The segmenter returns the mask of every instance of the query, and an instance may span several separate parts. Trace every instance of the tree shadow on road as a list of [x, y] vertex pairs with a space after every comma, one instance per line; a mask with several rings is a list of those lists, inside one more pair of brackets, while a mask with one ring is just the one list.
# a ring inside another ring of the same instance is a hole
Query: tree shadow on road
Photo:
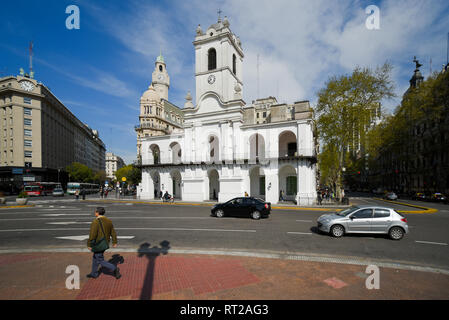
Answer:
[[160, 246], [153, 246], [152, 248], [150, 243], [141, 244], [138, 250], [138, 257], [141, 258], [143, 257], [148, 259], [148, 263], [146, 272], [144, 282], [140, 296], [140, 300], [149, 300], [152, 298], [152, 294], [154, 279], [155, 265], [155, 261], [158, 256], [167, 254], [170, 248], [170, 241], [165, 240], [159, 243]]

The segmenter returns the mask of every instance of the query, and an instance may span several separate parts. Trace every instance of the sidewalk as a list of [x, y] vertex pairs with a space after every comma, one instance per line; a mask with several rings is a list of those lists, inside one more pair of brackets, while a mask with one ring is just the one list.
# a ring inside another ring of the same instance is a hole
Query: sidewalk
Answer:
[[[117, 280], [111, 275], [104, 273], [97, 279], [87, 279], [85, 275], [91, 271], [91, 253], [57, 253], [53, 252], [31, 253], [14, 253], [0, 254], [0, 299], [59, 299], [80, 300], [111, 299], [174, 300], [181, 299], [194, 300], [198, 299], [215, 300], [239, 299], [250, 300], [354, 299], [449, 299], [449, 274], [380, 267], [380, 290], [368, 290], [365, 285], [366, 277], [366, 266], [333, 263], [219, 255], [185, 254], [172, 254], [167, 248], [156, 253], [150, 253], [145, 251], [120, 253], [124, 260], [119, 266], [123, 278]], [[80, 290], [68, 290], [65, 285], [68, 276], [65, 272], [68, 265], [77, 265], [80, 271]], [[119, 259], [117, 252], [107, 252], [104, 257], [116, 264]]]

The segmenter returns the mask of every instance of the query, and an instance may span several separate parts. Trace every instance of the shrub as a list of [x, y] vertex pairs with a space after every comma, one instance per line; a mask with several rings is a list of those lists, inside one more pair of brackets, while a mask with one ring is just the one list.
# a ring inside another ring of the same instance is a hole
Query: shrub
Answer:
[[23, 191], [19, 193], [18, 198], [27, 198], [28, 196], [28, 194], [24, 191]]

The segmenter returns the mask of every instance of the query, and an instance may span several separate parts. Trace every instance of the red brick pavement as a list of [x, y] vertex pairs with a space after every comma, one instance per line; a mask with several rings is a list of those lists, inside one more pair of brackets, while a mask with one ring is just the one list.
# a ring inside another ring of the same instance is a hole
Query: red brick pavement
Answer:
[[118, 280], [109, 275], [102, 275], [98, 278], [90, 281], [83, 287], [76, 299], [111, 299], [128, 296], [132, 299], [146, 299], [158, 294], [189, 289], [196, 295], [234, 288], [259, 282], [259, 278], [250, 272], [237, 260], [203, 257], [191, 258], [180, 256], [164, 256], [158, 257], [145, 256], [127, 258], [124, 263], [119, 265], [123, 277]]
[[[365, 286], [365, 266], [273, 259], [229, 256], [169, 254], [160, 256], [132, 253], [123, 253], [124, 263], [119, 265], [123, 277], [117, 281], [112, 275], [102, 274], [98, 279], [88, 279], [84, 276], [90, 272], [92, 254], [87, 253], [43, 253], [21, 254], [0, 254], [0, 299], [156, 299], [185, 299], [190, 300], [203, 299], [224, 300], [231, 299], [254, 300], [279, 299], [449, 299], [449, 276], [443, 274], [384, 268], [380, 268], [380, 290], [368, 290]], [[68, 275], [65, 268], [70, 265], [77, 265], [80, 271], [80, 290], [69, 290], [64, 286]], [[113, 253], [106, 253], [105, 257], [108, 261]]]

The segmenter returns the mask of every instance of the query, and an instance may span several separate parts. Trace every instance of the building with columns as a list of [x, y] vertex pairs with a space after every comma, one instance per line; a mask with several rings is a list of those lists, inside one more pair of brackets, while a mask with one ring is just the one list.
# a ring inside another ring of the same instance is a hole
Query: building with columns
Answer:
[[141, 145], [140, 138], [155, 136], [166, 135], [182, 127], [183, 119], [183, 113], [181, 109], [172, 103], [168, 101], [168, 94], [170, 83], [170, 78], [168, 74], [163, 56], [160, 54], [157, 58], [155, 64], [155, 68], [152, 74], [152, 83], [143, 94], [140, 100], [140, 108], [139, 123], [135, 128], [137, 135], [137, 158], [140, 163], [142, 159], [141, 152]]
[[[231, 30], [227, 17], [208, 27], [205, 32], [198, 26], [194, 42], [196, 91], [195, 104], [190, 94], [187, 94], [183, 112], [184, 121], [180, 128], [164, 135], [140, 137], [138, 142], [141, 146], [142, 164], [142, 182], [138, 191], [139, 197], [143, 199], [157, 198], [160, 191], [167, 191], [178, 199], [186, 201], [202, 201], [217, 200], [221, 202], [243, 196], [246, 192], [251, 196], [262, 198], [274, 204], [279, 203], [281, 190], [285, 200], [294, 201], [300, 205], [310, 205], [316, 202], [316, 134], [313, 113], [308, 101], [302, 101], [291, 104], [279, 104], [275, 98], [259, 99], [247, 106], [243, 100], [243, 64], [244, 54], [240, 40]], [[257, 115], [261, 113], [262, 107], [268, 111], [263, 122]]]

